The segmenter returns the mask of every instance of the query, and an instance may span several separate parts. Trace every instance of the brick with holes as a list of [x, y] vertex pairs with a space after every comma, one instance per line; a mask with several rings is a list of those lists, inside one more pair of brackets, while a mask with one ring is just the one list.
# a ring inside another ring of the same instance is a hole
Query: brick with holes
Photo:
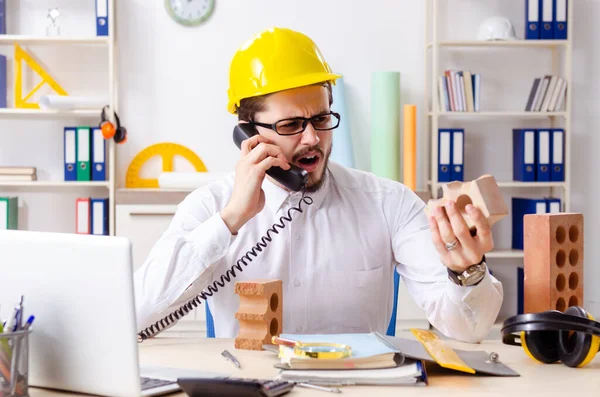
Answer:
[[508, 215], [508, 208], [504, 200], [501, 192], [494, 177], [486, 174], [474, 180], [467, 182], [459, 182], [457, 181], [442, 185], [442, 189], [443, 193], [442, 198], [438, 199], [429, 200], [425, 212], [429, 215], [432, 210], [437, 206], [443, 206], [449, 201], [455, 201], [458, 209], [470, 230], [474, 230], [475, 226], [473, 221], [468, 215], [465, 208], [469, 203], [480, 209], [491, 227], [503, 218]]
[[262, 350], [263, 344], [272, 344], [271, 340], [273, 336], [278, 336], [282, 331], [282, 280], [272, 280], [260, 279], [240, 282], [236, 282], [235, 287], [235, 293], [240, 295], [240, 305], [234, 317], [239, 321], [239, 331], [235, 341], [235, 348], [249, 350]]
[[564, 312], [567, 307], [583, 305], [583, 250], [584, 244], [583, 215], [579, 213], [554, 213], [550, 214], [529, 214], [524, 216], [524, 313], [536, 313], [549, 310], [557, 310]]

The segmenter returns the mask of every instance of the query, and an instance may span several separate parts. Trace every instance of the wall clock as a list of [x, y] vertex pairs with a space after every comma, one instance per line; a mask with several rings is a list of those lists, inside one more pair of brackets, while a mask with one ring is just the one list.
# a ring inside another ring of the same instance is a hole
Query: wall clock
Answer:
[[214, 10], [215, 0], [165, 0], [165, 6], [171, 18], [181, 25], [188, 26], [198, 26], [208, 19]]

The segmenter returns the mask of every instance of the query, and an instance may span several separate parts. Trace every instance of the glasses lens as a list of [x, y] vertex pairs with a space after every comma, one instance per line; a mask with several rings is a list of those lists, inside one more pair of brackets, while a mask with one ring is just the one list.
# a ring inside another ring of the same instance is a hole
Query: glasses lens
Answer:
[[300, 132], [303, 128], [303, 120], [289, 119], [280, 121], [276, 124], [277, 132], [284, 135], [289, 134], [294, 134]]
[[330, 129], [334, 127], [337, 121], [331, 114], [327, 114], [325, 115], [319, 115], [312, 118], [312, 123], [315, 129], [324, 129], [322, 130]]

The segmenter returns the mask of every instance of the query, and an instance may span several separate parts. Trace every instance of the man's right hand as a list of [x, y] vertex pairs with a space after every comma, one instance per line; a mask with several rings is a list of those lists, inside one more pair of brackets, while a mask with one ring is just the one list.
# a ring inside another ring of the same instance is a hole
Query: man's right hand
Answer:
[[271, 166], [278, 166], [285, 170], [290, 168], [286, 158], [281, 149], [262, 136], [257, 134], [243, 141], [241, 145], [241, 154], [236, 166], [236, 172], [232, 195], [227, 205], [220, 213], [223, 220], [232, 234], [236, 234], [241, 227], [264, 208], [265, 200], [264, 192], [261, 187], [267, 171]]

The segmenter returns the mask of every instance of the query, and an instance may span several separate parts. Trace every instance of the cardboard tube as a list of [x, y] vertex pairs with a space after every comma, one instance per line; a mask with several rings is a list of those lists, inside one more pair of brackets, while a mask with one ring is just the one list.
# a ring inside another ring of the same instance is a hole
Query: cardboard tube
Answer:
[[338, 79], [332, 87], [333, 101], [332, 106], [332, 110], [340, 114], [340, 124], [337, 129], [333, 131], [332, 137], [333, 141], [333, 146], [330, 160], [337, 162], [349, 168], [354, 168], [354, 160], [349, 114], [347, 108], [347, 104], [345, 92], [345, 83], [343, 77]]
[[397, 181], [399, 180], [399, 154], [400, 150], [399, 145], [399, 138], [400, 132], [399, 128], [400, 98], [400, 72], [375, 72], [372, 74], [371, 101], [371, 170], [375, 175]]
[[404, 157], [403, 161], [404, 165], [404, 184], [409, 188], [414, 191], [416, 190], [416, 106], [408, 104], [404, 106]]

